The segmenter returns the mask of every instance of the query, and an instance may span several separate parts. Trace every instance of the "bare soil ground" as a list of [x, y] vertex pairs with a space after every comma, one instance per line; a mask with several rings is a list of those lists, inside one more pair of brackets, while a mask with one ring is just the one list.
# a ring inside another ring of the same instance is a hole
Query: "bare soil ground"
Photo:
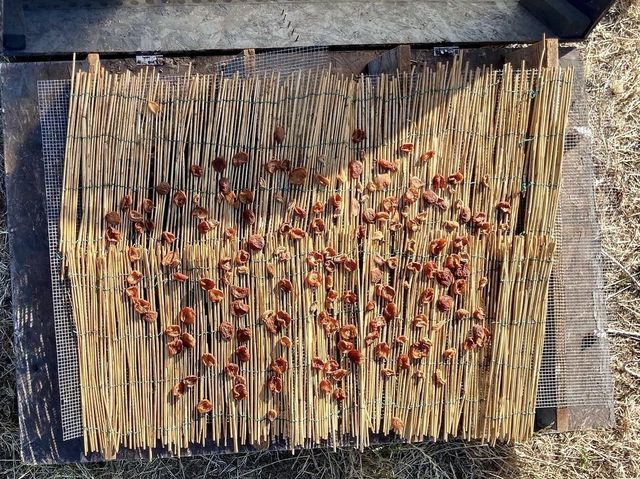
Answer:
[[[448, 478], [466, 477], [489, 478], [640, 478], [640, 378], [632, 373], [640, 370], [640, 341], [617, 336], [611, 338], [612, 365], [615, 381], [616, 427], [611, 430], [585, 431], [563, 434], [538, 434], [530, 443], [495, 447], [457, 442], [442, 444], [401, 445], [374, 447], [361, 454], [348, 448], [334, 452], [322, 450], [306, 451], [293, 455], [287, 452], [278, 452], [160, 460], [115, 462], [85, 465], [33, 466], [21, 464], [19, 457], [19, 438], [13, 362], [10, 285], [4, 185], [0, 183], [0, 477], [17, 478], [124, 477], [133, 478], [245, 477], [392, 478]], [[606, 293], [610, 327], [621, 330], [640, 332], [640, 0], [620, 0], [580, 48], [584, 56], [591, 115], [594, 156], [599, 171], [600, 209], [603, 213], [602, 228], [605, 257], [612, 258], [613, 272], [607, 275]]]

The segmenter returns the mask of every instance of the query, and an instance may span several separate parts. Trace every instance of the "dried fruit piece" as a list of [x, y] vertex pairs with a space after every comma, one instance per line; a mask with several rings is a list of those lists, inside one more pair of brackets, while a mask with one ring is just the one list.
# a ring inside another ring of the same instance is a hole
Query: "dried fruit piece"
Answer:
[[250, 256], [248, 251], [240, 248], [233, 259], [233, 261], [237, 264], [247, 264], [249, 261]]
[[357, 303], [358, 298], [354, 291], [344, 291], [342, 297], [342, 301], [346, 304], [353, 304]]
[[238, 299], [244, 299], [248, 297], [250, 292], [249, 288], [246, 288], [232, 285], [230, 288], [230, 291], [233, 298]]
[[230, 379], [234, 379], [238, 376], [240, 367], [235, 363], [228, 362], [225, 366], [225, 371]]
[[248, 208], [244, 211], [243, 212], [242, 217], [245, 224], [249, 226], [254, 225], [257, 219], [255, 212], [252, 209]]
[[191, 334], [187, 332], [183, 332], [181, 336], [181, 339], [184, 346], [188, 348], [193, 348], [195, 345], [195, 338]]
[[217, 156], [213, 161], [212, 164], [213, 170], [219, 173], [223, 172], [226, 168], [227, 164], [225, 159], [221, 156]]
[[119, 213], [115, 211], [111, 211], [105, 215], [105, 219], [106, 223], [110, 226], [116, 226], [120, 224], [121, 220], [120, 214]]
[[458, 279], [452, 284], [451, 289], [451, 294], [456, 295], [462, 295], [465, 293], [466, 289], [466, 283], [467, 283], [465, 279]]
[[394, 172], [398, 170], [398, 164], [390, 160], [384, 159], [379, 159], [377, 162], [379, 168], [383, 170], [384, 171], [390, 171]]
[[380, 371], [382, 377], [386, 379], [388, 378], [396, 375], [396, 373], [393, 369], [389, 368], [381, 368]]
[[216, 285], [215, 281], [209, 278], [204, 277], [199, 280], [199, 285], [203, 290], [207, 291], [216, 287]]
[[289, 183], [296, 185], [303, 185], [307, 177], [307, 171], [304, 167], [300, 167], [292, 170], [289, 174]]
[[231, 312], [236, 316], [243, 316], [249, 313], [250, 309], [250, 306], [246, 303], [245, 303], [241, 300], [236, 300], [231, 303]]
[[348, 164], [349, 174], [352, 179], [356, 179], [360, 177], [362, 175], [364, 167], [362, 162], [358, 160], [353, 160]]
[[462, 172], [458, 170], [447, 178], [448, 183], [452, 185], [456, 185], [461, 183], [463, 181], [464, 177], [463, 173]]
[[175, 338], [179, 337], [181, 333], [181, 330], [179, 325], [169, 325], [165, 328], [164, 333], [164, 335], [168, 337]]
[[447, 244], [447, 242], [446, 238], [441, 238], [433, 240], [429, 244], [429, 248], [428, 246], [429, 252], [430, 254], [436, 256], [440, 254], [445, 248]]
[[129, 274], [126, 279], [126, 282], [130, 285], [135, 285], [139, 283], [143, 277], [143, 275], [140, 271], [136, 270], [132, 270]]
[[198, 413], [202, 414], [206, 414], [211, 412], [213, 409], [213, 404], [207, 399], [202, 399], [197, 405], [197, 409]]
[[190, 171], [193, 176], [200, 178], [203, 176], [204, 172], [203, 168], [200, 165], [194, 164], [190, 166]]
[[246, 384], [240, 383], [233, 386], [232, 394], [234, 399], [237, 401], [241, 401], [244, 399], [246, 399], [249, 394], [247, 390], [247, 388]]
[[395, 293], [395, 288], [389, 285], [378, 285], [376, 288], [376, 294], [385, 301], [390, 302], [395, 298], [396, 291]]
[[170, 357], [174, 356], [182, 352], [183, 348], [183, 343], [181, 339], [177, 338], [167, 343], [167, 352]]
[[235, 353], [237, 357], [240, 362], [248, 362], [250, 358], [250, 355], [249, 350], [247, 346], [239, 346], [235, 351]]
[[357, 144], [361, 142], [366, 138], [366, 134], [364, 130], [359, 128], [355, 128], [352, 133], [351, 138], [352, 143]]
[[399, 149], [400, 149], [401, 152], [408, 153], [413, 152], [414, 148], [414, 144], [412, 143], [404, 143], [406, 144], [402, 144]]
[[271, 371], [278, 375], [284, 374], [288, 369], [288, 364], [287, 360], [283, 357], [279, 357], [272, 361], [272, 362], [270, 366]]
[[383, 310], [383, 315], [385, 319], [389, 320], [389, 321], [394, 319], [398, 314], [398, 308], [396, 304], [392, 302], [386, 305]]
[[179, 318], [181, 322], [188, 325], [192, 325], [195, 323], [196, 315], [195, 311], [192, 307], [185, 306], [180, 310], [179, 314]]
[[441, 312], [446, 312], [450, 311], [453, 307], [454, 303], [454, 299], [451, 296], [445, 295], [439, 297], [436, 303], [437, 308]]
[[400, 354], [397, 359], [398, 367], [401, 369], [405, 369], [403, 370], [409, 369], [410, 365], [410, 360], [408, 355], [406, 354]]
[[435, 155], [435, 151], [433, 150], [428, 150], [428, 151], [424, 153], [420, 156], [420, 160], [421, 162], [425, 162], [432, 159]]
[[215, 304], [217, 304], [221, 302], [224, 298], [224, 292], [220, 289], [215, 287], [208, 290], [207, 291], [207, 296], [209, 300], [210, 301]]
[[209, 215], [209, 211], [201, 206], [194, 206], [192, 210], [191, 211], [191, 216], [200, 220], [206, 220]]
[[374, 351], [374, 352], [376, 359], [387, 359], [390, 353], [391, 349], [387, 342], [380, 342], [375, 346]]
[[434, 275], [435, 278], [438, 283], [445, 287], [449, 287], [453, 282], [453, 274], [448, 268], [444, 268], [436, 271]]
[[480, 321], [484, 321], [485, 319], [485, 313], [483, 309], [481, 308], [477, 308], [477, 309], [473, 311], [473, 318]]
[[259, 251], [263, 250], [265, 246], [265, 241], [263, 237], [261, 235], [257, 234], [253, 234], [248, 238], [247, 243], [247, 245], [249, 249], [256, 252]]
[[346, 393], [343, 388], [338, 387], [333, 391], [332, 396], [335, 401], [342, 401], [346, 399]]
[[240, 151], [235, 154], [234, 154], [232, 158], [232, 162], [234, 166], [239, 166], [243, 165], [247, 163], [249, 158], [247, 153], [243, 151]]
[[271, 422], [273, 422], [278, 416], [278, 412], [273, 409], [269, 409], [266, 414], [266, 419]]
[[434, 381], [438, 386], [442, 386], [446, 384], [446, 379], [445, 379], [443, 371], [441, 369], [437, 369], [434, 373]]
[[316, 217], [311, 221], [310, 228], [315, 234], [322, 234], [325, 230], [325, 223], [323, 219], [319, 217]]
[[428, 318], [425, 313], [420, 313], [413, 318], [412, 322], [412, 326], [419, 329], [427, 327], [429, 322]]
[[127, 211], [130, 207], [132, 203], [132, 199], [131, 195], [125, 195], [121, 200], [119, 206], [122, 211]]
[[333, 388], [333, 387], [330, 381], [326, 379], [322, 379], [319, 384], [319, 389], [322, 393], [326, 394], [330, 394], [332, 392]]
[[252, 336], [252, 332], [250, 328], [238, 328], [236, 332], [236, 338], [239, 343], [244, 343], [249, 342]]
[[252, 191], [249, 189], [244, 188], [246, 189], [241, 189], [238, 194], [238, 198], [240, 202], [244, 204], [248, 204], [252, 203], [254, 199], [254, 195]]
[[142, 315], [142, 319], [147, 322], [152, 323], [156, 321], [158, 317], [158, 313], [155, 311], [145, 311]]
[[442, 354], [444, 360], [448, 360], [454, 357], [457, 351], [456, 348], [448, 348], [444, 350]]
[[184, 377], [182, 382], [183, 382], [185, 386], [189, 388], [193, 387], [197, 383], [198, 377], [195, 375], [189, 375], [185, 377]]
[[143, 222], [144, 218], [143, 214], [136, 210], [132, 210], [130, 209], [128, 213], [129, 219], [133, 222]]
[[206, 367], [212, 367], [216, 365], [217, 361], [215, 357], [212, 353], [207, 352], [202, 354], [201, 359], [202, 364]]
[[218, 180], [218, 186], [219, 192], [225, 195], [231, 192], [231, 183], [229, 179], [230, 178], [223, 177]]
[[285, 128], [282, 126], [277, 126], [274, 130], [273, 137], [274, 141], [277, 145], [281, 145], [283, 142], [285, 138], [286, 134]]
[[177, 207], [181, 207], [185, 205], [187, 201], [187, 199], [186, 194], [182, 191], [176, 191], [178, 192], [174, 193], [172, 201]]
[[182, 397], [184, 395], [185, 389], [185, 382], [181, 381], [174, 385], [172, 389], [172, 393], [173, 397], [178, 398]]
[[219, 326], [218, 330], [223, 340], [228, 340], [232, 339], [234, 332], [234, 327], [231, 323], [227, 321], [222, 321]]
[[312, 271], [306, 274], [305, 282], [309, 287], [314, 288], [318, 288], [322, 283], [322, 276], [320, 272], [316, 271]]
[[269, 391], [275, 394], [281, 393], [282, 391], [283, 383], [282, 378], [276, 375], [271, 375], [267, 381], [267, 387]]
[[349, 341], [353, 340], [357, 335], [358, 334], [356, 326], [353, 324], [348, 324], [341, 327], [340, 327], [339, 331], [339, 335], [341, 339]]
[[430, 340], [426, 338], [422, 338], [412, 344], [409, 348], [409, 357], [412, 359], [417, 359], [417, 360], [428, 357], [429, 352], [432, 344]]
[[292, 283], [289, 279], [285, 278], [281, 278], [277, 283], [277, 287], [282, 291], [286, 293], [289, 293], [293, 291], [293, 285]]
[[361, 352], [356, 349], [351, 349], [350, 351], [349, 349], [347, 356], [348, 358], [353, 364], [358, 365], [362, 364], [363, 358]]
[[484, 276], [480, 278], [478, 288], [481, 289], [482, 289], [487, 286], [488, 282], [488, 281], [487, 277], [484, 277]]
[[434, 295], [434, 289], [430, 287], [422, 291], [419, 297], [419, 303], [423, 305], [426, 304], [430, 303], [433, 299]]
[[106, 231], [105, 232], [105, 240], [110, 244], [117, 244], [121, 238], [121, 232], [115, 228], [110, 226], [108, 226]]
[[156, 193], [160, 195], [165, 195], [169, 194], [171, 190], [171, 186], [168, 182], [164, 181], [159, 183], [158, 183], [155, 188]]
[[438, 190], [446, 188], [447, 182], [443, 175], [435, 175], [432, 180], [432, 186], [434, 190]]
[[306, 237], [306, 232], [300, 228], [295, 227], [290, 229], [288, 233], [290, 239], [295, 240], [300, 240]]
[[398, 417], [392, 417], [391, 422], [391, 427], [395, 432], [399, 434], [403, 431], [405, 426], [403, 421]]
[[505, 201], [501, 201], [496, 205], [496, 209], [507, 215], [511, 215], [511, 205], [509, 202]]
[[292, 344], [292, 343], [291, 339], [287, 336], [283, 336], [279, 341], [282, 347], [287, 348], [291, 348]]
[[176, 235], [169, 231], [165, 231], [161, 233], [161, 237], [164, 244], [166, 245], [174, 243], [176, 239]]
[[455, 313], [455, 315], [456, 319], [461, 320], [467, 319], [470, 315], [470, 313], [468, 310], [460, 308]]

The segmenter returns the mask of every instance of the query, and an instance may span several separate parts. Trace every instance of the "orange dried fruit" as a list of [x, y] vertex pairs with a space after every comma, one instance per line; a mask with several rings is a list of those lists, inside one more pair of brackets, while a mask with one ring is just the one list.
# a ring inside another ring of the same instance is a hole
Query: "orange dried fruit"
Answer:
[[110, 226], [117, 226], [121, 223], [121, 218], [119, 213], [115, 211], [110, 211], [112, 212], [108, 212], [105, 216], [105, 219], [106, 223]]
[[132, 203], [132, 199], [131, 195], [127, 195], [123, 196], [120, 202], [119, 206], [122, 211], [126, 211], [131, 207]]
[[358, 299], [356, 293], [352, 291], [344, 291], [342, 295], [342, 301], [346, 304], [356, 304]]
[[428, 205], [436, 205], [438, 201], [440, 198], [433, 190], [427, 189], [429, 190], [425, 190], [422, 194], [422, 198], [424, 202]]
[[278, 375], [284, 374], [288, 369], [288, 364], [287, 360], [283, 357], [278, 357], [271, 363], [270, 368], [272, 372]]
[[207, 290], [207, 296], [209, 300], [210, 301], [215, 304], [220, 303], [224, 298], [224, 293], [221, 289], [217, 288], [214, 287], [214, 288]]
[[369, 333], [365, 336], [364, 343], [365, 341], [365, 346], [371, 346], [379, 337], [379, 333], [378, 331], [374, 331]]
[[353, 160], [349, 163], [348, 167], [350, 178], [355, 179], [359, 178], [362, 174], [364, 169], [363, 163], [361, 161], [357, 160]]
[[401, 369], [405, 369], [403, 370], [409, 369], [410, 365], [410, 360], [408, 355], [406, 354], [400, 354], [397, 359], [398, 367]]
[[358, 365], [362, 364], [363, 358], [361, 352], [356, 349], [351, 349], [350, 351], [349, 349], [347, 356], [348, 358], [353, 364]]
[[289, 230], [288, 234], [290, 239], [295, 240], [300, 240], [306, 237], [306, 235], [305, 231], [300, 228], [296, 227], [294, 227]]
[[247, 245], [249, 249], [256, 252], [259, 251], [263, 250], [265, 246], [265, 241], [263, 237], [261, 235], [257, 234], [253, 234], [248, 238], [247, 243]]
[[180, 336], [181, 332], [180, 326], [178, 325], [169, 325], [165, 328], [164, 333], [164, 335], [171, 338], [176, 338]]
[[417, 359], [417, 360], [428, 357], [429, 352], [432, 344], [430, 340], [426, 338], [422, 338], [412, 344], [409, 348], [409, 357], [412, 359]]
[[203, 176], [204, 172], [203, 168], [199, 165], [193, 163], [190, 167], [190, 171], [193, 176], [200, 178]]
[[144, 221], [144, 217], [141, 213], [136, 210], [134, 210], [130, 209], [128, 213], [129, 219], [133, 222], [142, 222]]
[[292, 344], [292, 343], [291, 339], [287, 336], [283, 336], [279, 341], [282, 347], [287, 348], [291, 348]]
[[277, 287], [282, 291], [286, 293], [289, 293], [293, 291], [293, 285], [292, 283], [289, 279], [285, 278], [281, 278], [277, 283]]
[[306, 274], [305, 283], [310, 287], [314, 288], [318, 288], [323, 282], [321, 273], [317, 271], [312, 271]]
[[352, 143], [357, 144], [361, 142], [366, 138], [366, 134], [364, 130], [359, 128], [355, 128], [352, 133], [351, 138]]
[[150, 213], [153, 209], [154, 206], [152, 200], [150, 199], [144, 199], [142, 203], [142, 211], [145, 213]]
[[181, 322], [188, 325], [192, 325], [195, 323], [196, 315], [195, 311], [192, 307], [185, 306], [180, 310], [179, 314], [179, 318]]
[[235, 153], [232, 158], [232, 162], [234, 166], [240, 166], [246, 164], [248, 161], [249, 157], [247, 153], [243, 151], [238, 151], [240, 152]]
[[[234, 262], [239, 265], [243, 265], [248, 263], [250, 256], [249, 252], [243, 249], [239, 249], [236, 253], [235, 257], [234, 258]], [[224, 269], [226, 268], [221, 268]]]
[[171, 190], [171, 186], [168, 182], [164, 181], [159, 183], [158, 183], [155, 188], [157, 194], [161, 195], [165, 195], [169, 194]]
[[439, 284], [445, 287], [449, 287], [453, 282], [453, 275], [451, 271], [447, 268], [442, 269], [438, 270], [434, 273], [434, 277]]
[[469, 316], [470, 318], [470, 313], [468, 310], [461, 308], [455, 312], [455, 318], [459, 320], [463, 320], [468, 318]]
[[390, 302], [384, 307], [383, 311], [383, 315], [386, 320], [393, 320], [398, 314], [398, 308], [396, 304], [392, 302]]
[[213, 170], [219, 173], [220, 173], [224, 171], [226, 169], [227, 163], [224, 157], [220, 156], [218, 156], [213, 160], [212, 164]]
[[165, 231], [161, 233], [161, 237], [164, 244], [168, 245], [174, 243], [176, 239], [176, 235], [169, 231]]
[[512, 204], [507, 201], [502, 201], [495, 206], [497, 210], [502, 212], [506, 215], [510, 215], [511, 213], [511, 205]]
[[375, 346], [374, 351], [374, 352], [376, 359], [387, 359], [389, 356], [391, 349], [388, 343], [384, 342], [380, 342]]
[[207, 291], [216, 287], [216, 285], [215, 281], [209, 278], [204, 277], [199, 280], [199, 285], [202, 289]]
[[454, 185], [460, 184], [463, 180], [464, 176], [462, 172], [458, 170], [454, 173], [448, 176], [447, 180], [449, 184]]
[[266, 414], [266, 419], [271, 422], [273, 422], [278, 416], [278, 412], [273, 409], [269, 409]]
[[342, 352], [347, 352], [353, 349], [355, 347], [354, 346], [353, 342], [344, 340], [340, 340], [337, 345], [338, 349]]
[[392, 417], [391, 422], [391, 427], [395, 432], [399, 434], [403, 432], [405, 426], [403, 421], [398, 417]]
[[441, 312], [447, 312], [451, 310], [453, 308], [454, 304], [454, 300], [451, 296], [447, 295], [444, 295], [439, 297], [436, 303], [437, 309]]
[[237, 383], [239, 384], [235, 384], [232, 390], [232, 395], [234, 399], [238, 401], [246, 399], [248, 395], [248, 391], [246, 385], [242, 383]]
[[428, 248], [430, 254], [436, 256], [440, 254], [445, 248], [447, 244], [447, 242], [446, 238], [440, 238], [431, 241]]
[[284, 127], [282, 126], [276, 126], [273, 133], [273, 137], [274, 141], [277, 145], [281, 145], [283, 143], [286, 136], [286, 132]]
[[241, 300], [236, 300], [231, 303], [231, 307], [230, 308], [233, 315], [238, 316], [243, 316], [248, 314], [250, 310], [250, 306], [246, 303], [245, 303]]
[[398, 164], [390, 160], [384, 159], [379, 159], [377, 162], [379, 168], [383, 170], [384, 171], [390, 171], [394, 172], [398, 170]]
[[183, 342], [184, 347], [191, 349], [195, 346], [195, 340], [194, 336], [187, 332], [183, 332], [181, 336], [182, 344]]
[[281, 393], [282, 391], [283, 383], [282, 378], [276, 375], [271, 375], [267, 381], [267, 387], [269, 391], [275, 394]]
[[183, 348], [183, 343], [181, 339], [177, 338], [167, 343], [167, 352], [170, 357], [174, 356], [182, 352]]
[[319, 217], [315, 217], [311, 222], [310, 227], [311, 231], [315, 233], [316, 234], [322, 234], [325, 230], [325, 223], [323, 219]]
[[147, 107], [150, 112], [154, 114], [158, 114], [161, 110], [161, 108], [160, 104], [155, 101], [151, 100], [147, 100]]
[[447, 184], [447, 182], [443, 175], [435, 175], [432, 180], [432, 187], [434, 190], [438, 190], [446, 188]]
[[129, 248], [127, 251], [127, 256], [129, 257], [129, 261], [133, 263], [140, 260], [141, 257], [142, 259], [142, 248], [138, 248], [137, 246], [129, 246]]
[[247, 346], [239, 346], [235, 351], [236, 356], [240, 362], [248, 362], [250, 358], [250, 355], [249, 350]]
[[240, 367], [235, 363], [228, 362], [225, 366], [225, 371], [228, 377], [232, 379], [234, 379], [238, 376]]
[[288, 177], [290, 183], [296, 185], [303, 185], [307, 177], [307, 171], [304, 167], [300, 167], [292, 170], [289, 174], [289, 179]]
[[313, 357], [311, 363], [311, 367], [314, 369], [322, 370], [324, 367], [324, 361], [322, 361], [322, 359], [316, 356], [317, 357]]
[[110, 226], [108, 226], [105, 232], [105, 240], [106, 240], [108, 244], [117, 244], [121, 238], [121, 232], [115, 228]]
[[201, 220], [203, 220], [207, 219], [208, 215], [208, 211], [206, 208], [199, 206], [194, 206], [192, 210], [192, 216]]
[[463, 295], [466, 291], [466, 285], [467, 283], [466, 279], [458, 279], [452, 284], [451, 289], [451, 294], [455, 296], [456, 295]]
[[181, 207], [185, 205], [187, 201], [186, 193], [182, 191], [178, 191], [174, 193], [172, 201], [177, 207]]
[[229, 340], [233, 337], [234, 331], [234, 327], [231, 323], [227, 321], [222, 321], [219, 326], [218, 330], [223, 340]]
[[208, 352], [202, 354], [201, 359], [202, 364], [206, 367], [212, 367], [216, 365], [217, 361], [215, 357], [212, 353]]
[[382, 377], [385, 378], [385, 379], [396, 375], [396, 373], [393, 369], [387, 368], [381, 368], [380, 371]]
[[423, 328], [427, 327], [429, 322], [428, 318], [425, 313], [420, 313], [413, 318], [412, 322], [412, 326], [416, 328]]
[[405, 143], [400, 146], [400, 151], [405, 153], [409, 153], [414, 151], [414, 144], [412, 143]]
[[434, 373], [434, 381], [438, 386], [442, 386], [446, 384], [446, 379], [445, 379], [443, 371], [441, 369], [437, 369]]
[[339, 335], [341, 339], [349, 341], [357, 337], [358, 332], [356, 326], [353, 324], [348, 324], [341, 327], [340, 327], [339, 331]]
[[420, 161], [423, 162], [429, 161], [431, 159], [435, 156], [435, 151], [431, 150], [426, 151], [428, 152], [423, 153], [420, 157]]
[[252, 337], [252, 332], [250, 328], [238, 328], [236, 331], [236, 338], [239, 343], [244, 343], [249, 342]]
[[218, 180], [218, 186], [219, 192], [225, 195], [231, 192], [231, 183], [229, 179], [230, 178], [223, 177]]
[[484, 321], [485, 319], [485, 313], [483, 309], [481, 308], [477, 308], [477, 309], [473, 311], [473, 318], [480, 321]]
[[333, 387], [330, 381], [326, 379], [322, 379], [319, 384], [319, 389], [322, 393], [326, 394], [330, 394], [332, 392], [333, 388]]
[[248, 297], [250, 293], [250, 292], [249, 288], [241, 287], [232, 285], [230, 288], [230, 291], [233, 298], [238, 299], [244, 299]]
[[197, 405], [197, 409], [198, 413], [202, 414], [206, 414], [210, 413], [213, 409], [213, 406], [211, 402], [207, 399], [202, 399]]
[[185, 377], [184, 376], [183, 381], [184, 385], [189, 388], [193, 387], [197, 383], [198, 377], [195, 375], [189, 375]]
[[335, 401], [342, 401], [346, 399], [346, 393], [343, 388], [338, 387], [333, 390], [332, 396]]
[[487, 277], [484, 276], [480, 278], [478, 286], [479, 289], [482, 289], [487, 286], [488, 282], [488, 281]]
[[139, 283], [143, 277], [143, 275], [140, 271], [136, 270], [132, 270], [129, 274], [126, 279], [126, 282], [130, 285], [135, 285]]
[[173, 397], [178, 398], [182, 397], [184, 395], [185, 389], [185, 382], [181, 381], [174, 385], [172, 389], [172, 393]]
[[454, 357], [457, 352], [456, 348], [448, 348], [444, 350], [442, 354], [444, 360], [448, 360]]

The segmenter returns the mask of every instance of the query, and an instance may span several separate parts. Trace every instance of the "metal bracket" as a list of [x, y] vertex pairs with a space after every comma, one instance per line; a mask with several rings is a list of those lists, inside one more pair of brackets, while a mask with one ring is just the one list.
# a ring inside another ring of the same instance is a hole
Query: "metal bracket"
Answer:
[[141, 65], [154, 66], [163, 64], [162, 60], [163, 56], [159, 54], [154, 54], [152, 55], [136, 55], [136, 64]]
[[434, 56], [438, 57], [443, 56], [453, 56], [458, 54], [459, 52], [459, 47], [455, 46], [438, 46], [440, 47], [435, 47], [433, 48], [433, 52]]

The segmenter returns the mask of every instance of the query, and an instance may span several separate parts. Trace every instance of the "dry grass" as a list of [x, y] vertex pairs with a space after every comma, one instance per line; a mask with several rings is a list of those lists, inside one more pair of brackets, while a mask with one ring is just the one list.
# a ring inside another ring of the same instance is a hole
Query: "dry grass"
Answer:
[[[455, 443], [377, 447], [360, 454], [348, 449], [332, 452], [321, 450], [303, 452], [294, 456], [289, 453], [265, 453], [192, 458], [180, 460], [132, 461], [101, 464], [33, 467], [21, 464], [18, 458], [19, 441], [15, 399], [7, 242], [5, 217], [4, 190], [0, 191], [0, 362], [0, 477], [200, 477], [206, 474], [216, 477], [297, 477], [410, 478], [421, 477], [444, 478], [467, 477], [490, 478], [640, 478], [640, 385], [638, 379], [624, 371], [624, 363], [640, 356], [640, 342], [617, 337], [610, 339], [615, 382], [616, 427], [612, 430], [538, 435], [529, 443], [513, 447], [501, 446], [494, 448], [473, 444]], [[600, 199], [607, 218], [603, 225], [605, 252], [618, 261], [626, 271], [614, 264], [615, 273], [606, 278], [610, 326], [617, 329], [640, 331], [640, 218], [640, 0], [621, 0], [590, 36], [583, 49], [591, 105], [594, 151], [604, 192]]]

